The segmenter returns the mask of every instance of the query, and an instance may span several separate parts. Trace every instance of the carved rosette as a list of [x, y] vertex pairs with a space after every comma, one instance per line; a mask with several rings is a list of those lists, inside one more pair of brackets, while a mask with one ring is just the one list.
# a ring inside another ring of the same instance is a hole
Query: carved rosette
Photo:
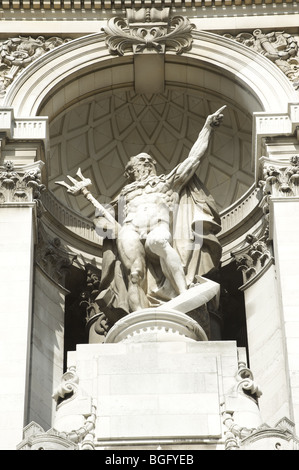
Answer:
[[282, 31], [275, 31], [267, 33], [263, 33], [260, 29], [256, 29], [252, 33], [246, 32], [242, 32], [235, 36], [228, 34], [223, 35], [227, 38], [232, 39], [254, 50], [267, 58], [277, 65], [293, 84], [296, 91], [299, 87], [299, 49], [297, 40], [291, 34], [285, 33]]
[[41, 193], [45, 190], [45, 186], [41, 182], [41, 174], [42, 162], [37, 162], [31, 165], [28, 165], [23, 167], [15, 168], [14, 164], [10, 161], [6, 161], [2, 167], [0, 167], [0, 203], [23, 202], [27, 202], [40, 201]]
[[188, 18], [181, 16], [176, 16], [167, 21], [162, 17], [163, 21], [159, 21], [160, 18], [151, 13], [151, 9], [146, 9], [150, 12], [141, 17], [141, 24], [136, 26], [136, 17], [134, 21], [118, 17], [115, 17], [109, 20], [106, 26], [102, 30], [107, 34], [106, 43], [109, 50], [110, 54], [123, 56], [126, 52], [142, 53], [146, 50], [163, 53], [167, 50], [173, 51], [179, 55], [191, 49], [193, 41], [191, 31], [195, 26], [191, 24]]

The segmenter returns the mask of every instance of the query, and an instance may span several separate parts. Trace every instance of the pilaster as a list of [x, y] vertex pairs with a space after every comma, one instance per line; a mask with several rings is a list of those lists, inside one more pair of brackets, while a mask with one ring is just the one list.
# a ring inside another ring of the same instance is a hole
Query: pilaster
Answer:
[[[297, 244], [299, 233], [299, 196], [298, 192], [299, 176], [299, 159], [297, 155], [290, 156], [289, 152], [294, 145], [290, 137], [289, 142], [266, 142], [267, 155], [260, 158], [256, 167], [257, 181], [263, 192], [262, 206], [264, 213], [264, 231], [253, 238], [252, 234], [247, 237], [243, 247], [238, 253], [234, 253], [238, 268], [242, 270], [244, 283], [242, 287], [245, 300], [250, 361], [250, 365], [264, 390], [267, 400], [260, 399], [261, 412], [265, 420], [278, 420], [286, 416], [294, 422], [297, 430], [299, 423], [299, 377], [298, 372], [299, 322], [298, 311], [299, 299], [297, 267], [299, 259]], [[280, 146], [281, 154], [277, 155]]]
[[0, 267], [1, 291], [0, 314], [2, 325], [0, 335], [0, 378], [1, 382], [0, 403], [0, 449], [14, 449], [22, 436], [21, 428], [26, 424], [29, 396], [30, 345], [31, 345], [34, 271], [34, 254], [37, 237], [37, 222], [44, 209], [41, 200], [41, 195], [45, 187], [43, 183], [44, 178], [47, 129], [47, 118], [15, 120], [13, 108], [0, 108], [0, 115], [0, 221]]
[[0, 313], [2, 325], [0, 335], [0, 373], [1, 381], [0, 404], [0, 448], [5, 449], [15, 449], [16, 444], [22, 435], [20, 429], [24, 426], [26, 419], [26, 405], [28, 397], [28, 381], [30, 354], [33, 280], [34, 247], [36, 232], [36, 222], [40, 192], [43, 188], [40, 182], [42, 162], [36, 162], [23, 166], [15, 166], [12, 161], [6, 161], [0, 169], [0, 264], [1, 294]]

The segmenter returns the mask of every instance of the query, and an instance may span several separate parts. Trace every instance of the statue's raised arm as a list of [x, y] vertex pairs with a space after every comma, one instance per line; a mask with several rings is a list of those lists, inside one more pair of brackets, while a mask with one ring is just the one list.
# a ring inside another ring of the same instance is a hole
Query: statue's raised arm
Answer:
[[196, 171], [199, 165], [201, 158], [206, 152], [210, 141], [210, 137], [213, 129], [221, 124], [223, 117], [222, 113], [227, 106], [223, 106], [212, 114], [208, 116], [202, 129], [199, 134], [198, 138], [192, 147], [187, 158], [176, 168], [176, 173], [174, 183], [174, 185], [180, 187], [188, 182]]

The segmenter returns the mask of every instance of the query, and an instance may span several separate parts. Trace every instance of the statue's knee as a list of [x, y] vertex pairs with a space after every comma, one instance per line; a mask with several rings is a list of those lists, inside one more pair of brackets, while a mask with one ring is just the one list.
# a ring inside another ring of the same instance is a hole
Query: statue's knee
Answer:
[[150, 237], [147, 241], [148, 248], [154, 253], [161, 256], [165, 251], [168, 244], [168, 240], [166, 238]]
[[132, 283], [133, 284], [140, 284], [143, 278], [143, 274], [142, 273], [138, 268], [130, 273], [130, 280]]

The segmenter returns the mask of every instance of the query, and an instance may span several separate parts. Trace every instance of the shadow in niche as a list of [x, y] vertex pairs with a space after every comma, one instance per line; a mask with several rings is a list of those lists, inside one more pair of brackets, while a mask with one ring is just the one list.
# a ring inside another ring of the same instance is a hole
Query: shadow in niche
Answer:
[[247, 337], [246, 314], [245, 310], [244, 293], [238, 289], [243, 283], [242, 273], [237, 270], [235, 261], [234, 261], [220, 269], [220, 277], [219, 281], [221, 285], [221, 298], [220, 302], [221, 306], [222, 330], [222, 340], [233, 340], [237, 342], [237, 347], [245, 347], [247, 356], [248, 366], [249, 366], [248, 344]]
[[67, 355], [68, 351], [75, 351], [77, 344], [84, 344], [88, 343], [88, 334], [86, 330], [86, 320], [79, 307], [80, 296], [86, 283], [86, 271], [71, 266], [71, 270], [67, 279], [66, 286], [70, 293], [66, 296], [65, 303], [65, 323], [64, 346], [64, 372], [67, 367]]
[[[209, 310], [210, 320], [211, 341], [226, 341], [231, 340], [236, 341], [238, 347], [245, 347], [248, 361], [248, 349], [244, 293], [238, 289], [243, 283], [242, 273], [236, 269], [235, 260], [210, 276], [204, 276], [220, 283], [221, 287], [220, 307], [218, 311]], [[65, 303], [65, 329], [64, 352], [64, 371], [67, 367], [67, 352], [76, 350], [77, 344], [87, 344], [89, 341], [89, 334], [86, 327], [86, 312], [79, 306], [82, 299], [82, 293], [86, 290], [87, 280], [87, 270], [81, 270], [73, 266], [67, 280], [66, 287], [70, 293], [66, 296]]]

